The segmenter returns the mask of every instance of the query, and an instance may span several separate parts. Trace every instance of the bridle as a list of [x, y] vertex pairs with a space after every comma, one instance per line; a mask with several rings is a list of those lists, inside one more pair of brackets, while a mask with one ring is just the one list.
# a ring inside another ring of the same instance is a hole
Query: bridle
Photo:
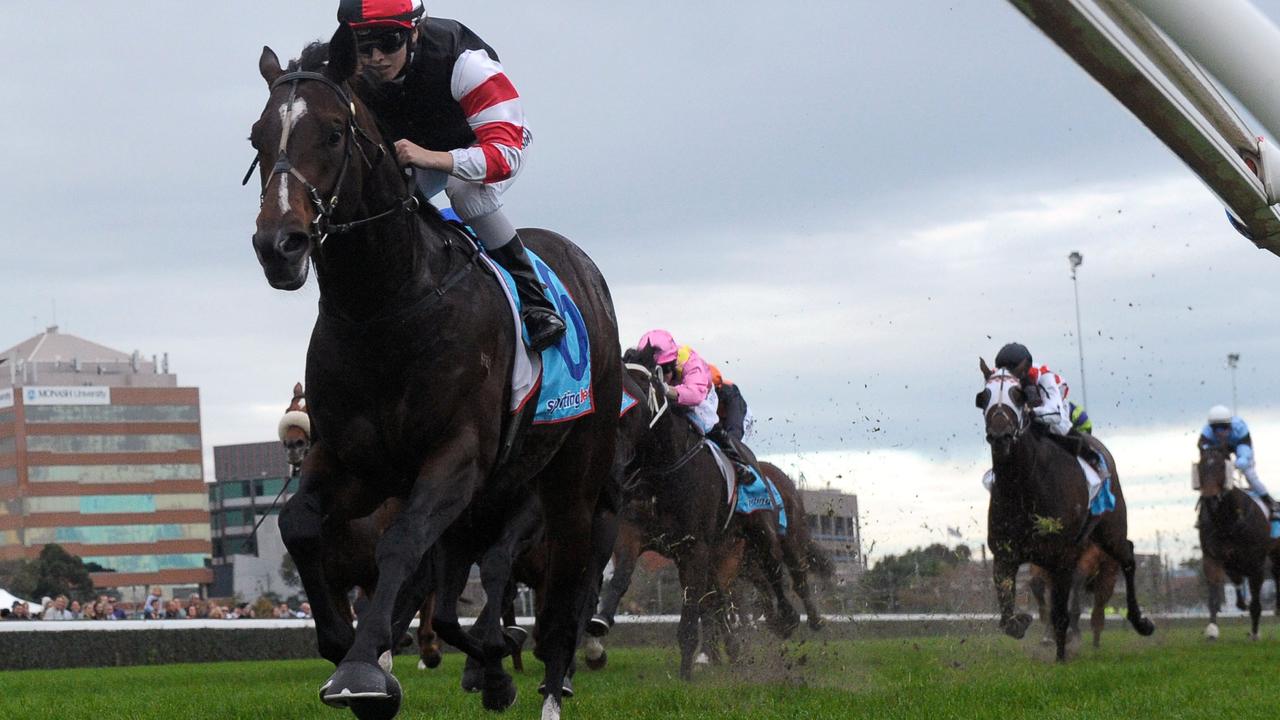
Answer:
[[[365, 218], [346, 223], [332, 223], [331, 219], [337, 208], [341, 191], [353, 156], [353, 148], [359, 152], [367, 167], [375, 168], [359, 142], [360, 138], [379, 149], [378, 163], [388, 155], [384, 145], [375, 141], [357, 124], [354, 100], [342, 86], [320, 73], [305, 71], [296, 71], [283, 74], [271, 83], [271, 91], [286, 83], [290, 83], [290, 93], [285, 105], [285, 113], [276, 161], [262, 188], [260, 203], [265, 202], [268, 186], [277, 175], [290, 175], [301, 183], [306, 190], [317, 213], [312, 223], [311, 237], [321, 245], [330, 234], [342, 234], [356, 228], [382, 219], [398, 212], [415, 212], [419, 202], [410, 189], [401, 201], [387, 210]], [[292, 114], [299, 83], [304, 81], [320, 82], [335, 93], [348, 113], [344, 136], [345, 151], [341, 167], [327, 203], [322, 194], [293, 164], [286, 151], [293, 124]], [[260, 161], [255, 157], [241, 183], [246, 185]]]
[[1002, 371], [994, 374], [987, 379], [986, 391], [991, 393], [991, 384], [993, 380], [998, 381], [999, 385], [991, 396], [994, 400], [984, 410], [984, 422], [989, 425], [991, 417], [995, 412], [1013, 413], [1016, 419], [1014, 431], [1011, 440], [1016, 442], [1030, 425], [1029, 412], [1020, 412], [1010, 404], [1002, 402], [1006, 394], [1004, 389], [1005, 383], [1018, 383], [1017, 379], [1012, 374]]

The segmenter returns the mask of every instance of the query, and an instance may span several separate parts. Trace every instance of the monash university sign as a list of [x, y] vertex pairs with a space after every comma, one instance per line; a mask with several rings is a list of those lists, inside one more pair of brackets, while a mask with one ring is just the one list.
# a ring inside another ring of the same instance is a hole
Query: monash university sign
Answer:
[[23, 405], [110, 405], [110, 387], [80, 386], [71, 387], [22, 387]]

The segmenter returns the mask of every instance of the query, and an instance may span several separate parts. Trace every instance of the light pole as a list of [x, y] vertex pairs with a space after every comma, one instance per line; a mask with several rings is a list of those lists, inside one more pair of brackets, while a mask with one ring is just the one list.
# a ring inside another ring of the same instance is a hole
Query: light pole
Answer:
[[1077, 279], [1077, 270], [1084, 260], [1080, 252], [1072, 251], [1068, 257], [1071, 269], [1077, 324], [1077, 342], [1079, 355], [1081, 398], [1083, 406], [1088, 408], [1087, 395], [1087, 389], [1083, 356], [1083, 339]]
[[1237, 415], [1237, 396], [1236, 371], [1240, 357], [1240, 353], [1229, 353], [1227, 357], [1227, 363], [1231, 372], [1232, 392], [1232, 416]]

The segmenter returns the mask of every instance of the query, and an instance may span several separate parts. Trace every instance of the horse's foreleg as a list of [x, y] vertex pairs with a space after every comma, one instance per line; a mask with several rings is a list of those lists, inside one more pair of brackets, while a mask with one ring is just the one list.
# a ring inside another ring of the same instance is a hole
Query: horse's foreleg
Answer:
[[800, 597], [808, 617], [808, 624], [811, 630], [819, 630], [823, 624], [823, 619], [817, 603], [813, 586], [809, 584], [809, 566], [805, 549], [800, 541], [799, 533], [793, 532], [780, 541], [783, 558], [790, 575], [794, 592]]
[[612, 556], [613, 566], [613, 574], [601, 591], [597, 612], [588, 625], [588, 634], [599, 637], [607, 635], [615, 620], [615, 616], [621, 599], [628, 590], [642, 548], [640, 528], [633, 523], [624, 521], [619, 526], [615, 545]]
[[1053, 632], [1048, 601], [1048, 580], [1044, 570], [1032, 564], [1028, 584], [1030, 592], [1037, 605], [1038, 616], [1043, 628], [1042, 645], [1047, 645], [1053, 642]]
[[1251, 596], [1249, 606], [1249, 611], [1251, 622], [1250, 640], [1259, 640], [1259, 624], [1262, 611], [1261, 590], [1264, 579], [1263, 568], [1259, 567], [1248, 577], [1248, 582]]
[[682, 549], [681, 555], [677, 562], [682, 591], [681, 615], [677, 632], [677, 638], [681, 653], [679, 674], [682, 680], [691, 680], [694, 656], [697, 650], [699, 637], [699, 627], [703, 608], [712, 593], [708, 557], [709, 550], [704, 542], [696, 542]]
[[311, 603], [320, 655], [337, 666], [352, 645], [354, 637], [349, 606], [340, 605], [326, 580], [323, 565], [323, 555], [326, 545], [323, 524], [324, 513], [319, 495], [306, 486], [286, 502], [279, 517], [279, 527], [282, 539], [293, 559], [304, 588]]
[[1020, 563], [1015, 558], [1004, 556], [996, 556], [993, 562], [993, 576], [1001, 617], [999, 623], [1001, 629], [1008, 635], [1017, 639], [1022, 639], [1032, 620], [1031, 615], [1024, 613], [1015, 614], [1016, 574]]
[[1069, 635], [1078, 638], [1080, 634], [1079, 621], [1082, 610], [1082, 598], [1086, 591], [1087, 578], [1078, 568], [1072, 575], [1068, 614], [1069, 618]]
[[[379, 575], [375, 591], [359, 619], [354, 642], [334, 674], [322, 688], [322, 699], [333, 706], [362, 708], [357, 714], [387, 712], [399, 707], [400, 689], [395, 677], [378, 665], [380, 657], [394, 648], [393, 621], [399, 608], [411, 615], [423, 601], [427, 589], [415, 578], [425, 576], [428, 551], [444, 532], [463, 512], [480, 480], [480, 471], [475, 462], [478, 453], [474, 436], [461, 430], [459, 435], [445, 445], [442, 451], [425, 463], [414, 484], [407, 503], [378, 540], [375, 555]], [[442, 492], [441, 481], [446, 479], [448, 491]]]
[[1056, 650], [1056, 660], [1063, 663], [1066, 659], [1066, 648], [1071, 622], [1071, 598], [1074, 582], [1074, 573], [1070, 570], [1058, 570], [1051, 576], [1050, 615], [1053, 627]]

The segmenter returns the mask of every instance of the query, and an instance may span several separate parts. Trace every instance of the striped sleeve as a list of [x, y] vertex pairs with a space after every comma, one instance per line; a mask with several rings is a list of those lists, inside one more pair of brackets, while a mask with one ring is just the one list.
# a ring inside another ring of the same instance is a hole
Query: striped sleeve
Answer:
[[476, 144], [470, 147], [452, 150], [454, 165], [453, 174], [461, 179], [474, 182], [498, 183], [517, 174], [530, 137], [518, 93], [505, 74], [500, 63], [483, 50], [467, 50], [460, 55], [455, 63], [451, 84], [452, 96], [458, 101], [477, 140]]

